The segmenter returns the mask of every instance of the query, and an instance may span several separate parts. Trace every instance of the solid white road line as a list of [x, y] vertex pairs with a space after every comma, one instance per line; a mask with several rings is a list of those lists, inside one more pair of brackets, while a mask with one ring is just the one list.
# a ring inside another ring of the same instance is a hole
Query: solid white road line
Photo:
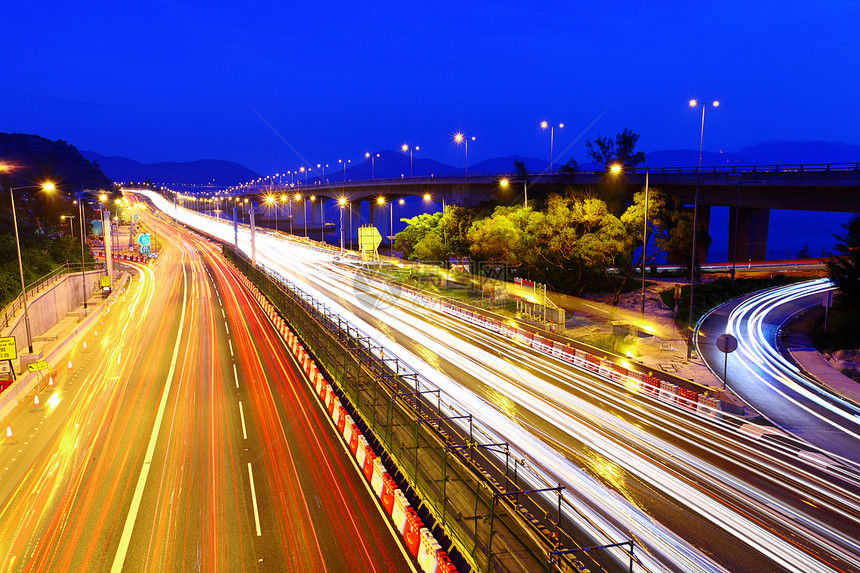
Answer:
[[180, 344], [183, 340], [182, 333], [186, 314], [188, 289], [187, 284], [187, 275], [183, 267], [184, 290], [182, 312], [177, 336], [170, 367], [152, 431], [142, 468], [139, 476], [130, 507], [120, 540], [119, 545], [111, 570], [117, 573], [122, 570], [136, 519], [140, 506], [147, 479], [152, 463], [155, 448], [175, 371]]
[[253, 506], [257, 536], [261, 536], [261, 530], [258, 509], [257, 500], [255, 491], [255, 487], [253, 475], [252, 466], [249, 461], [248, 468]]
[[240, 415], [243, 433], [243, 438], [247, 440], [247, 435], [245, 422], [242, 403], [243, 402], [239, 401], [239, 405]]

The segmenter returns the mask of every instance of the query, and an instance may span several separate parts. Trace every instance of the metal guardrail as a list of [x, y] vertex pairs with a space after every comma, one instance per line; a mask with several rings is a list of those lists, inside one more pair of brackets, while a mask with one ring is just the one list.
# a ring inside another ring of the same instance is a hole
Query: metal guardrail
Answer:
[[[32, 300], [35, 296], [51, 287], [63, 277], [67, 275], [81, 272], [81, 263], [71, 263], [67, 262], [57, 267], [42, 277], [27, 286], [27, 294], [28, 300]], [[23, 306], [23, 297], [19, 294], [16, 298], [5, 306], [2, 311], [2, 319], [4, 326], [8, 327], [10, 319], [14, 317]], [[94, 262], [94, 263], [84, 263], [84, 272], [106, 268], [104, 263]]]
[[[490, 179], [504, 177], [517, 179], [520, 175], [513, 171], [494, 171], [496, 172], [447, 173], [381, 178], [340, 180], [333, 178], [322, 181], [299, 182], [274, 186], [270, 184], [244, 184], [241, 192], [235, 192], [236, 195], [265, 191], [275, 191], [279, 189], [324, 188], [334, 188], [347, 184], [351, 186], [374, 185], [372, 186], [412, 183], [435, 183], [465, 180]], [[650, 175], [744, 173], [758, 174], [769, 173], [816, 173], [860, 171], [860, 162], [853, 163], [793, 163], [766, 165], [726, 165], [702, 167], [650, 167]], [[528, 176], [534, 180], [545, 178], [563, 178], [583, 175], [590, 176], [602, 175], [606, 173], [605, 169], [575, 170], [558, 169], [553, 171], [529, 172]], [[626, 175], [644, 175], [646, 167], [633, 167], [625, 169]], [[206, 191], [206, 195], [212, 195], [212, 189]]]

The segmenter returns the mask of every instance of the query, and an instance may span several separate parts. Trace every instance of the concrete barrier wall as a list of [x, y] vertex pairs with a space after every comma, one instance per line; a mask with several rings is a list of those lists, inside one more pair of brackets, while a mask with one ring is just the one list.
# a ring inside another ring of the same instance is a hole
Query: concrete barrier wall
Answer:
[[[67, 335], [64, 340], [44, 357], [52, 368], [56, 365], [58, 360], [63, 357], [70, 351], [80, 335], [84, 334], [96, 324], [104, 308], [108, 307], [114, 303], [119, 295], [125, 288], [130, 278], [129, 273], [123, 273], [110, 296], [106, 302], [95, 307], [92, 312], [81, 322], [75, 330]], [[10, 387], [0, 394], [0, 419], [3, 419], [36, 384], [41, 379], [45, 376], [45, 372], [26, 372], [21, 374], [16, 382]]]
[[[28, 300], [28, 312], [30, 319], [31, 336], [35, 338], [45, 333], [69, 313], [82, 305], [81, 274], [75, 273], [66, 275], [51, 288]], [[16, 336], [16, 345], [19, 351], [27, 347], [26, 325], [23, 310], [10, 323], [11, 330], [7, 336]], [[97, 270], [85, 272], [87, 293], [88, 299], [99, 287], [100, 277], [104, 274], [105, 270]]]

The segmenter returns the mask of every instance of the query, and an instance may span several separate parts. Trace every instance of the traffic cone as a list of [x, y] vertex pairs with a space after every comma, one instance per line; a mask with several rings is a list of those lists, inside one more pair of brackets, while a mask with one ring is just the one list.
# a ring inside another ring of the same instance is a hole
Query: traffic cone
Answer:
[[40, 403], [38, 394], [36, 394], [34, 400], [34, 406], [36, 407], [40, 407]]
[[72, 363], [70, 359], [68, 362], [68, 367], [70, 371], [72, 368]]
[[12, 431], [11, 426], [7, 426], [7, 430], [6, 435], [7, 439], [12, 439], [13, 435]]
[[83, 343], [83, 349], [86, 350], [87, 348], [87, 344], [85, 340]]
[[49, 381], [48, 385], [49, 387], [53, 387], [53, 378], [51, 377], [49, 377]]

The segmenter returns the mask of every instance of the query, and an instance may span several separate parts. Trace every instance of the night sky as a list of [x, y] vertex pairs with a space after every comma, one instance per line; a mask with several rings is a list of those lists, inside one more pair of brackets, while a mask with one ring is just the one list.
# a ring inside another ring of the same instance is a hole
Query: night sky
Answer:
[[585, 159], [584, 141], [628, 127], [641, 134], [640, 150], [698, 149], [701, 113], [686, 106], [688, 98], [719, 99], [722, 105], [706, 115], [704, 150], [736, 152], [745, 146], [775, 140], [860, 143], [860, 115], [857, 111], [860, 3], [841, 1], [677, 2], [357, 2], [223, 1], [65, 2], [30, 0], [4, 3], [2, 115], [0, 131], [33, 133], [107, 155], [122, 155], [145, 163], [213, 158], [237, 161], [261, 173], [291, 170], [303, 164], [363, 159], [364, 152], [399, 148], [402, 143], [421, 146], [418, 154], [451, 164], [463, 164], [451, 137], [457, 130], [477, 138], [469, 147], [469, 162], [514, 154], [548, 159], [549, 135], [538, 128], [541, 120], [566, 123], [555, 135], [555, 160]]

